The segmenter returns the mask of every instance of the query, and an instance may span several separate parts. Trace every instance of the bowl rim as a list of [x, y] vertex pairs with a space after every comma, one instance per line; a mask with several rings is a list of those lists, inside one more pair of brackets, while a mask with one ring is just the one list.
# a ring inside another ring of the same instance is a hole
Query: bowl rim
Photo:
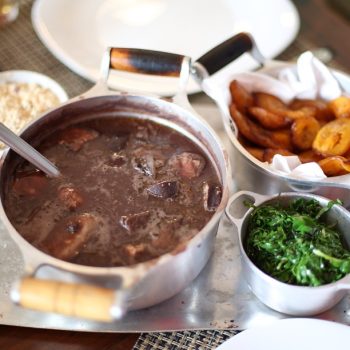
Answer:
[[13, 83], [36, 83], [42, 87], [47, 88], [56, 95], [60, 103], [65, 103], [68, 99], [68, 95], [64, 88], [56, 81], [47, 75], [35, 71], [25, 70], [9, 70], [7, 71], [0, 72], [0, 84]]

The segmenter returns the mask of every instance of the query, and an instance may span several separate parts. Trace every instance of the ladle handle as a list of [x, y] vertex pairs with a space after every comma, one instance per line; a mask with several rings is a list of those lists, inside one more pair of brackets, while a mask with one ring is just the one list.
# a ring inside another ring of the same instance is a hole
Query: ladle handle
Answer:
[[182, 64], [186, 56], [171, 53], [148, 50], [128, 48], [110, 48], [110, 68], [112, 68], [123, 71], [153, 75], [172, 76], [176, 77], [180, 76]]
[[82, 284], [74, 284], [55, 281], [38, 279], [28, 277], [19, 281], [18, 283], [12, 290], [11, 296], [12, 300], [23, 307], [39, 311], [48, 312], [52, 312], [68, 316], [72, 316], [97, 321], [110, 322], [121, 317], [124, 311], [123, 304], [122, 292], [116, 292], [115, 290]]
[[56, 166], [52, 164], [49, 160], [44, 157], [30, 145], [21, 138], [14, 133], [2, 123], [0, 121], [0, 140], [10, 147], [14, 151], [49, 176], [56, 177], [60, 175], [60, 173]]
[[211, 75], [215, 73], [246, 52], [250, 52], [254, 59], [262, 65], [265, 61], [264, 55], [262, 55], [257, 47], [253, 38], [249, 33], [242, 32], [228, 39], [212, 49], [202, 56], [196, 61], [206, 68], [207, 72]]

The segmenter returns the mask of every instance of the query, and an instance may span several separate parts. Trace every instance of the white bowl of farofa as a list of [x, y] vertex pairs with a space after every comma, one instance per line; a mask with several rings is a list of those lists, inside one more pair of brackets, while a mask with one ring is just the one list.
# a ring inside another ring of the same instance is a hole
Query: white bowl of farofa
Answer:
[[[46, 111], [51, 109], [68, 100], [67, 92], [56, 82], [47, 76], [33, 71], [17, 70], [0, 72], [0, 121], [16, 133], [17, 133], [30, 122], [38, 117]], [[5, 146], [0, 142], [0, 150]]]

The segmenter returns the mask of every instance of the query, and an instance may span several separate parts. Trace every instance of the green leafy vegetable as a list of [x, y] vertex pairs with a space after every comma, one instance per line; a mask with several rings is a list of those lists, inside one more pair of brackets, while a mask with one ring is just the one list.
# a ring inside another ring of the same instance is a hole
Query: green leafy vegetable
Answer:
[[246, 251], [251, 260], [263, 271], [273, 277], [285, 283], [308, 286], [317, 286], [333, 282], [343, 277], [350, 272], [350, 251], [343, 246], [340, 234], [334, 228], [335, 224], [329, 225], [321, 218], [335, 204], [342, 204], [339, 200], [329, 202], [328, 207], [322, 207], [316, 200], [300, 198], [291, 202], [287, 207], [283, 207], [279, 204], [269, 205], [264, 205], [257, 207], [250, 205], [254, 209], [250, 217], [246, 242]]

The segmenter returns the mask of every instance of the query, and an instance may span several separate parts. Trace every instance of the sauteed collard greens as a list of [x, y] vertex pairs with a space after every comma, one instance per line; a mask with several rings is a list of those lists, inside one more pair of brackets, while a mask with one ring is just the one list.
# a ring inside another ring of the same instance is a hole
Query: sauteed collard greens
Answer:
[[317, 286], [338, 280], [350, 272], [350, 251], [345, 248], [341, 240], [341, 235], [333, 228], [337, 223], [327, 224], [322, 218], [323, 214], [329, 210], [334, 204], [342, 204], [339, 200], [329, 202], [328, 206], [323, 208], [316, 200], [300, 198], [291, 202], [288, 207], [283, 207], [279, 204], [265, 205], [258, 207], [251, 205], [254, 209], [251, 215], [248, 227], [248, 233], [246, 241], [246, 251], [251, 260], [263, 271], [273, 277], [285, 283], [308, 286]]

